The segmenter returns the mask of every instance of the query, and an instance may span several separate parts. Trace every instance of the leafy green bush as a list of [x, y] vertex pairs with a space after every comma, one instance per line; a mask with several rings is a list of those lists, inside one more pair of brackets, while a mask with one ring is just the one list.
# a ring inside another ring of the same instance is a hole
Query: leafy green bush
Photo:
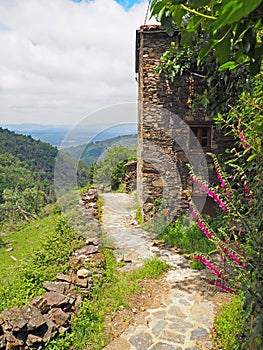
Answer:
[[244, 301], [244, 295], [240, 294], [234, 297], [232, 301], [225, 305], [223, 307], [220, 314], [216, 318], [214, 325], [214, 336], [213, 334], [214, 345], [213, 349], [228, 350], [234, 350], [247, 349], [248, 347], [247, 343], [245, 343], [242, 335], [244, 328], [245, 324], [244, 317], [244, 312], [242, 308]]
[[128, 161], [136, 159], [136, 147], [130, 147], [132, 148], [121, 146], [117, 146], [115, 145], [107, 151], [107, 153], [104, 158], [104, 159], [99, 161], [92, 166], [91, 171], [90, 178], [92, 179], [92, 183], [96, 184], [100, 184], [111, 185], [113, 189], [117, 189], [120, 184], [124, 179], [125, 173], [125, 165]]
[[171, 224], [160, 234], [160, 238], [161, 238], [166, 242], [181, 249], [184, 254], [191, 254], [197, 252], [206, 253], [208, 254], [215, 250], [215, 246], [213, 242], [209, 241], [201, 230], [197, 225], [196, 222], [193, 222], [186, 218], [187, 217], [181, 216], [176, 222]]
[[[223, 282], [215, 282], [217, 286], [229, 291], [242, 289], [245, 294], [244, 307], [246, 311], [246, 318], [250, 350], [263, 350], [263, 289], [262, 285], [263, 273], [263, 228], [262, 224], [263, 190], [263, 158], [262, 147], [263, 131], [262, 106], [263, 102], [262, 63], [262, 19], [258, 15], [262, 12], [263, 4], [261, 0], [251, 2], [232, 0], [224, 1], [200, 0], [186, 1], [153, 0], [151, 4], [151, 13], [159, 20], [171, 36], [178, 29], [181, 39], [179, 48], [173, 43], [170, 50], [164, 53], [157, 71], [172, 79], [177, 75], [183, 73], [181, 67], [185, 68], [188, 74], [203, 74], [207, 88], [199, 98], [209, 115], [216, 116], [220, 128], [237, 140], [236, 144], [231, 150], [231, 159], [226, 163], [221, 165], [218, 161], [214, 162], [219, 184], [214, 188], [193, 176], [193, 180], [212, 198], [224, 212], [225, 222], [219, 230], [214, 230], [192, 205], [192, 213], [201, 228], [208, 238], [216, 242], [218, 250], [224, 259], [217, 268], [200, 255], [196, 257], [202, 260]], [[221, 273], [224, 262], [231, 266], [226, 277]], [[192, 109], [198, 108], [198, 104], [190, 100]], [[232, 167], [231, 173], [228, 167]]]

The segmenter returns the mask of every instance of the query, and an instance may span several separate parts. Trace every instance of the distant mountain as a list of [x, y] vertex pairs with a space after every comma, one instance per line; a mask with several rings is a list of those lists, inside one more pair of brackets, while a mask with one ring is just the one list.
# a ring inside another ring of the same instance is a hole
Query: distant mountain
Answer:
[[114, 126], [96, 124], [83, 127], [83, 125], [73, 127], [68, 125], [51, 125], [29, 124], [3, 124], [2, 127], [23, 135], [30, 135], [34, 139], [50, 143], [50, 144], [59, 148], [64, 148], [83, 144], [87, 144], [90, 142], [101, 141], [119, 136], [133, 134], [137, 133], [137, 127], [135, 123], [128, 124], [122, 124]]
[[47, 142], [54, 146], [59, 147], [62, 141], [71, 128], [70, 126], [54, 126], [50, 125], [30, 124], [3, 124], [2, 127], [6, 128], [19, 134], [28, 135], [29, 135], [36, 140], [40, 140], [44, 142]]
[[113, 145], [130, 147], [137, 146], [137, 135], [135, 134], [133, 135], [129, 135], [119, 136], [105, 140], [101, 141], [95, 141], [85, 144], [73, 147], [63, 148], [63, 152], [68, 152], [71, 156], [81, 160], [87, 164], [90, 165], [102, 158], [105, 152], [106, 153], [108, 149], [112, 147]]

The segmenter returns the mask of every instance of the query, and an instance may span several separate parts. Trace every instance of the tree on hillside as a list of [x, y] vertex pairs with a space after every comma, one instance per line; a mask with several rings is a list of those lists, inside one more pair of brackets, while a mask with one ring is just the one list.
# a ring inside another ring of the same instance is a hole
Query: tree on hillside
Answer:
[[123, 182], [125, 174], [125, 165], [128, 161], [136, 159], [136, 148], [134, 147], [117, 146], [115, 145], [107, 151], [105, 157], [97, 162], [92, 166], [91, 171], [92, 182], [96, 184], [100, 184], [111, 185], [113, 189], [117, 189], [121, 182]]
[[22, 220], [28, 221], [32, 218], [36, 218], [40, 211], [45, 205], [45, 193], [35, 188], [27, 188], [20, 192], [18, 189], [13, 190], [9, 189], [5, 189], [3, 193], [3, 203], [0, 204], [0, 221], [7, 221], [12, 224], [14, 224]]
[[0, 154], [0, 204], [3, 200], [2, 196], [5, 189], [15, 190], [22, 191], [27, 188], [31, 188], [35, 186], [40, 186], [40, 184], [35, 173], [24, 166], [20, 160], [11, 154], [7, 153], [3, 153], [5, 154]]
[[36, 172], [45, 172], [46, 176], [49, 180], [53, 181], [53, 174], [55, 159], [57, 155], [58, 149], [49, 144], [39, 140], [35, 140], [30, 136], [20, 135], [5, 129], [0, 128], [0, 154], [7, 153], [11, 154], [19, 159], [23, 166], [27, 167]]

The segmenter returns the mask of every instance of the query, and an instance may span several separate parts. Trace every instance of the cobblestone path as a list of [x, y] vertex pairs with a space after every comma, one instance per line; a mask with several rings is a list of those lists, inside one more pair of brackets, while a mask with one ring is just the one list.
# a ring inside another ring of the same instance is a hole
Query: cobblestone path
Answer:
[[137, 315], [133, 325], [107, 346], [103, 350], [205, 350], [212, 349], [211, 333], [215, 312], [214, 299], [210, 296], [216, 292], [207, 289], [207, 284], [202, 281], [205, 272], [195, 271], [189, 268], [187, 260], [174, 249], [161, 247], [154, 243], [154, 235], [143, 230], [135, 223], [135, 202], [134, 195], [115, 193], [106, 193], [102, 195], [104, 205], [102, 215], [103, 228], [107, 238], [114, 244], [117, 259], [126, 262], [125, 269], [131, 269], [139, 267], [143, 261], [156, 255], [167, 262], [171, 268], [160, 283], [168, 284], [168, 291], [163, 297], [158, 305], [154, 305]]

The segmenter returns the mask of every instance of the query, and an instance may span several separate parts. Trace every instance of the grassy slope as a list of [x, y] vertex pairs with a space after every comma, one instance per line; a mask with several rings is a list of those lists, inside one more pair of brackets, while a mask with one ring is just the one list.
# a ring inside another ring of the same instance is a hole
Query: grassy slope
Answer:
[[[78, 236], [70, 229], [60, 215], [50, 214], [49, 216], [20, 226], [14, 231], [3, 237], [3, 241], [8, 245], [0, 248], [1, 259], [0, 264], [0, 311], [8, 307], [25, 304], [29, 298], [43, 292], [42, 285], [45, 280], [51, 280], [55, 277], [57, 272], [64, 272], [68, 267], [68, 256], [75, 251], [80, 243]], [[134, 293], [138, 292], [142, 280], [146, 278], [156, 278], [167, 269], [167, 265], [156, 259], [145, 263], [141, 269], [128, 273], [119, 274], [116, 270], [118, 266], [111, 250], [105, 250], [106, 264], [103, 280], [98, 279], [93, 288], [93, 302], [88, 298], [84, 298], [80, 313], [73, 322], [72, 333], [67, 333], [57, 339], [50, 342], [46, 349], [58, 350], [67, 349], [72, 346], [76, 349], [86, 349], [89, 344], [96, 344], [95, 349], [100, 349], [110, 341], [109, 335], [105, 333], [105, 316], [122, 307], [127, 307]], [[5, 250], [10, 246], [14, 247], [10, 253]], [[11, 255], [16, 257], [19, 261], [12, 261]]]
[[[50, 235], [54, 234], [55, 230], [54, 222], [56, 218], [55, 216], [51, 216], [41, 219], [35, 220], [30, 223], [23, 224], [15, 229], [15, 231], [9, 233], [5, 236], [2, 236], [2, 240], [7, 245], [0, 247], [0, 253], [1, 257], [0, 262], [0, 281], [11, 282], [17, 274], [18, 270], [20, 269], [20, 265], [21, 261], [25, 261], [32, 255], [35, 250], [39, 250], [42, 245], [44, 240]], [[7, 249], [13, 247], [13, 251], [7, 252]], [[15, 257], [18, 261], [14, 261], [11, 256]]]
[[145, 262], [141, 268], [127, 273], [117, 273], [117, 264], [112, 251], [106, 249], [104, 252], [106, 260], [106, 265], [103, 280], [95, 282], [92, 292], [93, 297], [92, 301], [84, 297], [80, 312], [74, 320], [72, 326], [72, 332], [64, 334], [49, 343], [46, 348], [48, 350], [62, 350], [75, 349], [82, 350], [86, 349], [99, 350], [103, 349], [111, 340], [112, 335], [106, 332], [106, 316], [124, 308], [129, 308], [129, 304], [134, 297], [134, 294], [139, 292], [141, 286], [141, 282], [145, 279], [156, 279], [162, 275], [162, 273], [168, 269], [168, 265], [160, 260], [156, 258]]
[[[1, 264], [0, 277], [1, 281], [0, 288], [0, 311], [8, 307], [26, 304], [29, 299], [44, 292], [42, 284], [46, 281], [50, 281], [54, 280], [58, 272], [62, 273], [67, 271], [69, 267], [69, 256], [84, 243], [79, 239], [79, 235], [72, 230], [65, 221], [62, 215], [50, 214], [49, 216], [18, 228], [16, 232], [4, 237], [5, 241], [12, 239], [15, 249], [11, 253], [5, 252], [5, 259], [1, 259]], [[16, 262], [11, 262], [10, 255], [16, 256], [21, 258]], [[1, 248], [2, 253], [7, 248]]]

